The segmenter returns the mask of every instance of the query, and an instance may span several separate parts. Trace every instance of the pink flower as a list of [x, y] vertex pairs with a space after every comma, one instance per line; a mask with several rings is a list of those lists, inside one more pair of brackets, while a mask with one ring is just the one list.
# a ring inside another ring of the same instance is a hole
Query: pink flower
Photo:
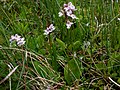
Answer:
[[64, 4], [63, 6], [63, 10], [62, 10], [58, 13], [60, 18], [62, 15], [63, 17], [64, 13], [65, 13], [65, 14], [73, 19], [79, 19], [72, 13], [75, 13], [73, 12], [77, 10], [74, 5], [70, 2], [68, 4]]
[[14, 35], [11, 36], [10, 41], [10, 42], [15, 41], [19, 41], [21, 38], [22, 37], [17, 34], [16, 33], [14, 37]]
[[71, 22], [68, 20], [66, 24], [68, 30], [69, 28], [70, 30], [71, 25], [75, 23]]
[[62, 10], [58, 13], [60, 18], [61, 16], [65, 15], [65, 19], [67, 19], [66, 26], [67, 26], [67, 29], [70, 29], [71, 25], [75, 23], [71, 22], [72, 20], [70, 21], [69, 19], [68, 21], [69, 17], [72, 19], [79, 19], [75, 16], [77, 15], [74, 15], [74, 11], [76, 11], [77, 10], [73, 4], [72, 3], [72, 2], [67, 3], [69, 4], [64, 4], [63, 6], [63, 10]]
[[73, 14], [72, 10], [68, 10], [66, 13], [67, 16], [71, 16], [72, 12]]
[[55, 28], [52, 23], [49, 27], [48, 26], [46, 30], [44, 30], [44, 35], [48, 35], [50, 33], [54, 30], [55, 30]]
[[67, 12], [69, 10], [75, 11], [78, 10], [74, 8], [76, 7], [71, 3], [73, 2], [70, 2], [67, 4], [62, 5], [64, 6], [64, 10]]
[[13, 35], [12, 35], [9, 41], [10, 41], [11, 44], [13, 41], [17, 42], [17, 45], [20, 46], [25, 44], [24, 38], [20, 38], [22, 37], [17, 34]]

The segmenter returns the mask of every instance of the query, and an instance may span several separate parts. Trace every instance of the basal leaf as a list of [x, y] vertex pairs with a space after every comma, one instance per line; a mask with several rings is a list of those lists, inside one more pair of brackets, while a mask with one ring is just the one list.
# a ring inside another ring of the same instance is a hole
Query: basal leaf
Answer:
[[65, 50], [66, 46], [64, 42], [61, 40], [57, 38], [56, 39], [57, 43], [58, 43], [62, 50]]
[[82, 74], [82, 71], [80, 67], [80, 63], [79, 60], [72, 59], [72, 61], [71, 59], [65, 67], [64, 70], [65, 80], [66, 80], [68, 84], [72, 84], [72, 82], [73, 82], [77, 79], [79, 79]]

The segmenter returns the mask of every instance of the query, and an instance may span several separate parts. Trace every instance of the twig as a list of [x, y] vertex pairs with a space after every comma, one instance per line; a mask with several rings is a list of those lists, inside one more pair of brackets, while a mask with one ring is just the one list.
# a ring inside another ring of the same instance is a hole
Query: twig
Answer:
[[112, 82], [119, 87], [120, 87], [120, 85], [114, 81], [109, 77], [108, 77], [111, 82]]
[[0, 85], [1, 84], [11, 76], [15, 71], [18, 67], [19, 66], [16, 66], [4, 79], [0, 81]]

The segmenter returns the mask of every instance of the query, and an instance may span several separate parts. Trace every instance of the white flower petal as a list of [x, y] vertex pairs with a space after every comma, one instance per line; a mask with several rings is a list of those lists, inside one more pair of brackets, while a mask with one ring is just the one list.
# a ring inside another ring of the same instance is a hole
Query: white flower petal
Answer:
[[117, 19], [120, 21], [120, 18]]
[[63, 13], [61, 12], [57, 13], [59, 14], [59, 17], [63, 16]]

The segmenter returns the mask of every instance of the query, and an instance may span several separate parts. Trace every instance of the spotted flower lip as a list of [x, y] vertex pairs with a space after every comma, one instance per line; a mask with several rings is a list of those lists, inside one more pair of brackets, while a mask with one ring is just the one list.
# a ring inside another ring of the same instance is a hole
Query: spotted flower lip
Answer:
[[79, 19], [75, 16], [77, 15], [72, 14], [69, 16], [73, 19]]
[[69, 28], [70, 30], [71, 25], [75, 23], [71, 22], [68, 20], [66, 24], [68, 30]]
[[48, 35], [49, 34], [53, 31], [55, 30], [55, 28], [53, 24], [52, 23], [49, 27], [48, 26], [46, 30], [44, 30], [44, 35]]
[[71, 16], [72, 13], [74, 13], [70, 10], [69, 9], [66, 13], [67, 16]]
[[12, 35], [9, 41], [10, 41], [10, 44], [15, 41], [16, 43], [17, 41], [17, 45], [20, 46], [24, 45], [26, 41], [23, 40], [26, 38], [20, 38], [22, 37], [17, 34], [13, 35]]

